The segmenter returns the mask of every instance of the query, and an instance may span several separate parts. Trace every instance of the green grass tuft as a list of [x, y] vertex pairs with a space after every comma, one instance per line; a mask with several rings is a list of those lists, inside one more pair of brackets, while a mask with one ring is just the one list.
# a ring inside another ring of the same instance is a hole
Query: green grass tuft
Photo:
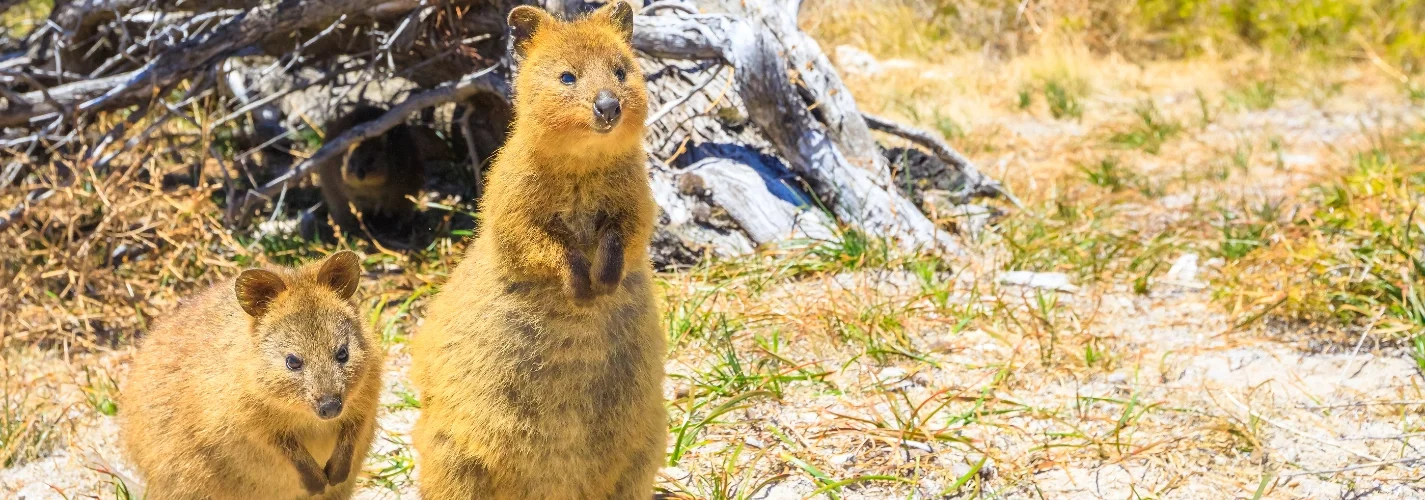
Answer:
[[1182, 128], [1181, 124], [1164, 116], [1159, 110], [1152, 100], [1144, 100], [1134, 108], [1134, 113], [1137, 119], [1125, 129], [1114, 133], [1109, 138], [1110, 143], [1126, 149], [1140, 149], [1151, 154], [1157, 154], [1165, 143], [1180, 132]]
[[1269, 80], [1260, 80], [1251, 82], [1231, 90], [1226, 94], [1225, 98], [1228, 103], [1238, 109], [1259, 111], [1269, 109], [1275, 104], [1278, 97], [1278, 88], [1276, 82]]
[[1122, 165], [1118, 157], [1110, 155], [1105, 157], [1092, 166], [1080, 165], [1079, 170], [1085, 174], [1087, 181], [1091, 184], [1108, 189], [1112, 192], [1117, 192], [1122, 190], [1136, 178], [1135, 174]]

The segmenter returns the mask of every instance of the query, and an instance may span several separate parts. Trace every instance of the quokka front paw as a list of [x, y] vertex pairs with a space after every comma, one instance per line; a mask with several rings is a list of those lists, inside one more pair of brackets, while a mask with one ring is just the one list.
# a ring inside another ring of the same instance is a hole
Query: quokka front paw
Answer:
[[606, 230], [600, 238], [598, 253], [598, 261], [595, 267], [592, 286], [597, 295], [606, 295], [615, 292], [623, 280], [625, 271], [623, 238], [617, 231]]
[[590, 275], [591, 267], [588, 259], [583, 252], [576, 250], [570, 250], [567, 254], [568, 267], [565, 287], [572, 300], [578, 305], [588, 305], [597, 295]]
[[303, 488], [311, 495], [316, 495], [320, 494], [324, 491], [328, 484], [325, 474], [320, 471], [309, 469], [299, 469], [299, 474]]

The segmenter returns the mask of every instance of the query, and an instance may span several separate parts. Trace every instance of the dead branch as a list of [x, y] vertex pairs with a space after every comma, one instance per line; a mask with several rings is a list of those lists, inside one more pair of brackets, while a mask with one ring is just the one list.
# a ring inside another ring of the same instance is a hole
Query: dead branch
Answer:
[[[291, 167], [283, 155], [263, 167], [285, 172], [270, 182], [243, 181], [250, 189], [229, 189], [225, 224], [241, 226], [273, 198], [365, 139], [376, 137], [418, 110], [449, 102], [461, 102], [448, 122], [443, 109], [424, 113], [420, 121], [449, 128], [450, 137], [463, 137], [479, 193], [480, 163], [500, 146], [508, 121], [510, 98], [505, 67], [489, 72], [507, 57], [499, 40], [508, 8], [534, 0], [376, 0], [281, 0], [267, 4], [250, 0], [92, 0], [62, 1], [50, 20], [17, 49], [0, 56], [0, 122], [5, 141], [36, 145], [44, 138], [66, 137], [101, 167], [150, 140], [171, 117], [192, 121], [167, 95], [182, 82], [200, 82], [217, 92], [218, 120], [206, 119], [200, 128], [210, 130], [238, 117], [254, 113], [254, 125], [234, 127], [260, 144], [237, 159], [296, 134], [292, 124], [302, 121], [315, 128], [339, 110], [342, 99], [398, 100], [402, 92], [428, 88], [393, 107], [384, 117], [332, 138], [310, 158]], [[704, 69], [724, 63], [731, 72], [650, 84], [666, 86], [648, 120], [676, 150], [654, 175], [656, 184], [701, 178], [707, 188], [696, 196], [677, 183], [659, 187], [662, 206], [705, 228], [741, 230], [745, 247], [787, 238], [791, 226], [810, 236], [838, 223], [899, 242], [906, 249], [956, 250], [956, 243], [895, 187], [891, 167], [871, 131], [880, 130], [906, 137], [937, 154], [966, 176], [961, 199], [1000, 192], [999, 186], [934, 136], [864, 115], [818, 45], [796, 27], [795, 0], [685, 1], [665, 0], [649, 4], [635, 20], [634, 46], [662, 76], [698, 60]], [[670, 162], [684, 152], [707, 159], [717, 145], [737, 146], [758, 153], [734, 162], [688, 160], [676, 166]], [[105, 131], [84, 130], [95, 114], [137, 105], [136, 117]], [[566, 16], [587, 9], [585, 0], [542, 0], [535, 2]], [[244, 66], [251, 57], [264, 69], [251, 86], [223, 62]], [[692, 228], [682, 234], [711, 245], [725, 244]], [[773, 171], [783, 189], [752, 182]], [[775, 220], [757, 216], [771, 204], [786, 213]], [[703, 111], [686, 115], [683, 108], [698, 99], [708, 101]], [[714, 205], [733, 220], [717, 222], [705, 216]], [[716, 99], [703, 95], [714, 81], [727, 82]], [[143, 116], [150, 119], [143, 131], [132, 130]], [[828, 213], [806, 214], [811, 207], [823, 207]], [[362, 68], [358, 77], [343, 69]]]
[[[365, 0], [284, 0], [277, 3], [259, 7], [239, 14], [217, 28], [186, 39], [164, 50], [140, 69], [120, 75], [68, 84], [49, 89], [51, 96], [64, 107], [79, 102], [74, 108], [79, 114], [113, 109], [132, 104], [140, 99], [153, 97], [153, 90], [166, 88], [219, 60], [225, 55], [254, 44], [274, 33], [289, 33], [346, 15], [361, 12], [370, 6]], [[44, 96], [34, 92], [24, 93], [24, 102], [11, 103], [6, 109], [0, 110], [0, 127], [19, 125], [60, 111], [55, 105], [44, 101]], [[126, 5], [133, 0], [95, 0], [102, 3], [118, 3]]]
[[363, 141], [379, 136], [404, 121], [410, 115], [422, 109], [469, 99], [482, 92], [508, 96], [507, 83], [494, 75], [495, 65], [453, 82], [415, 95], [394, 106], [379, 118], [352, 128], [335, 138], [327, 141], [317, 152], [288, 171], [257, 189], [249, 190], [240, 202], [230, 204], [227, 219], [230, 225], [244, 225], [255, 209], [292, 184], [309, 176], [316, 167], [355, 147]]
[[679, 106], [686, 102], [696, 94], [701, 91], [714, 81], [722, 72], [720, 67], [718, 70], [710, 72], [708, 77], [702, 82], [696, 85], [682, 96], [666, 104], [646, 119], [645, 126], [651, 125], [666, 115]]
[[872, 129], [901, 137], [931, 151], [942, 161], [959, 171], [966, 179], [965, 187], [959, 192], [952, 193], [952, 197], [961, 202], [968, 200], [974, 196], [1003, 196], [1018, 208], [1024, 208], [1020, 201], [1014, 195], [1003, 188], [999, 182], [985, 177], [972, 162], [947, 144], [925, 130], [896, 123], [890, 120], [866, 113], [861, 113], [866, 123]]
[[[815, 60], [815, 56], [794, 54], [819, 48], [799, 38], [796, 45], [786, 45], [773, 27], [782, 28], [782, 36], [791, 39], [785, 30], [798, 31], [790, 15], [762, 2], [744, 2], [752, 20], [723, 14], [636, 17], [634, 48], [653, 57], [680, 59], [721, 59], [735, 67], [735, 79], [751, 118], [795, 171], [811, 186], [817, 197], [843, 222], [865, 229], [868, 233], [890, 237], [907, 249], [926, 248], [956, 251], [958, 246], [913, 204], [891, 188], [890, 170], [863, 123], [859, 130], [860, 116], [848, 92], [835, 77], [815, 76], [819, 68], [793, 64], [793, 60]], [[847, 97], [810, 102], [804, 96], [808, 94]], [[800, 77], [796, 84], [789, 75], [794, 70]], [[806, 85], [821, 85], [810, 91]]]
[[32, 191], [18, 204], [6, 213], [4, 217], [0, 217], [0, 231], [6, 230], [13, 225], [22, 217], [26, 214], [29, 208], [50, 197], [56, 192], [52, 189], [48, 188], [43, 188]]
[[0, 110], [0, 127], [8, 127], [55, 118], [62, 112], [68, 114], [67, 108], [72, 109], [76, 103], [114, 87], [129, 78], [130, 74], [123, 74], [107, 77], [78, 81], [42, 90], [31, 91], [21, 95], [23, 101], [12, 102], [9, 107]]

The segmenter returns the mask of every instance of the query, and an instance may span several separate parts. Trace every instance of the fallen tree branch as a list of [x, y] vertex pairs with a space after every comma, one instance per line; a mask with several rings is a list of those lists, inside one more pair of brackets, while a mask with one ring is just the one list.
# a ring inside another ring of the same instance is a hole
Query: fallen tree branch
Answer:
[[4, 231], [16, 223], [20, 218], [24, 216], [30, 207], [54, 195], [56, 190], [49, 188], [42, 188], [30, 192], [22, 201], [0, 218], [0, 231]]
[[694, 7], [688, 4], [678, 0], [662, 0], [651, 3], [640, 10], [640, 15], [651, 15], [662, 9], [678, 10], [693, 15], [699, 14], [698, 10]]
[[[167, 88], [198, 71], [206, 69], [212, 61], [259, 42], [273, 33], [289, 33], [347, 15], [364, 11], [370, 7], [370, 2], [363, 0], [284, 0], [240, 13], [216, 28], [167, 48], [139, 69], [125, 74], [71, 83], [48, 89], [54, 102], [48, 102], [37, 91], [24, 94], [24, 102], [12, 102], [6, 109], [0, 110], [0, 127], [15, 126], [52, 115], [77, 102], [74, 111], [81, 114], [113, 109], [132, 104], [141, 99], [153, 97], [153, 88]], [[112, 3], [129, 8], [134, 3], [127, 0], [94, 0], [95, 5]]]
[[9, 107], [0, 110], [0, 127], [10, 127], [57, 117], [62, 113], [67, 115], [74, 104], [112, 88], [130, 77], [134, 73], [128, 73], [89, 80], [83, 80], [57, 86], [42, 90], [31, 91], [21, 95], [23, 101], [10, 103]]
[[23, 101], [17, 101], [0, 112], [0, 128], [26, 124], [58, 117], [62, 113], [67, 115], [79, 101], [107, 90], [130, 77], [131, 72], [92, 80], [83, 80], [22, 94]]
[[[928, 249], [957, 252], [959, 246], [911, 203], [891, 187], [890, 167], [878, 151], [864, 124], [857, 128], [861, 118], [849, 93], [835, 77], [810, 77], [820, 69], [793, 64], [793, 59], [806, 60], [814, 56], [789, 56], [790, 52], [819, 50], [807, 40], [788, 47], [776, 31], [797, 30], [789, 15], [763, 2], [743, 2], [750, 19], [727, 15], [637, 16], [633, 44], [635, 49], [654, 57], [678, 59], [721, 59], [734, 67], [736, 85], [752, 122], [757, 125], [795, 172], [804, 179], [822, 202], [840, 221], [866, 230], [870, 234], [888, 236], [907, 250]], [[847, 95], [847, 99], [808, 102], [805, 94], [820, 95]], [[800, 85], [823, 85], [809, 91]], [[844, 124], [846, 116], [856, 121]], [[792, 73], [801, 74], [795, 83]]]
[[196, 69], [220, 55], [257, 42], [270, 33], [293, 32], [312, 23], [359, 11], [367, 3], [359, 0], [284, 0], [278, 3], [260, 7], [236, 16], [216, 29], [171, 47], [147, 64], [121, 85], [79, 106], [78, 110], [82, 112], [105, 109], [119, 103], [130, 101], [146, 89], [167, 87], [185, 77]]
[[931, 151], [942, 161], [959, 171], [966, 179], [965, 187], [960, 191], [951, 194], [959, 200], [967, 200], [975, 195], [992, 196], [1003, 196], [1018, 208], [1024, 208], [1020, 201], [997, 181], [987, 178], [969, 160], [947, 144], [925, 130], [896, 123], [890, 120], [862, 112], [862, 117], [871, 129], [898, 136]]
[[648, 117], [645, 122], [645, 126], [650, 126], [681, 105], [686, 102], [716, 80], [719, 75], [723, 73], [722, 68], [720, 67], [715, 70], [710, 72], [709, 76], [703, 81], [678, 98], [666, 104], [659, 110]]
[[288, 171], [258, 188], [249, 190], [241, 200], [229, 205], [226, 219], [230, 225], [246, 225], [254, 210], [293, 183], [309, 176], [316, 167], [359, 145], [363, 141], [377, 137], [405, 121], [406, 117], [420, 110], [448, 103], [467, 100], [479, 93], [485, 92], [508, 96], [507, 83], [493, 72], [499, 66], [491, 66], [483, 70], [467, 75], [461, 79], [412, 96], [394, 106], [379, 118], [361, 124], [328, 141], [310, 157], [294, 166]]

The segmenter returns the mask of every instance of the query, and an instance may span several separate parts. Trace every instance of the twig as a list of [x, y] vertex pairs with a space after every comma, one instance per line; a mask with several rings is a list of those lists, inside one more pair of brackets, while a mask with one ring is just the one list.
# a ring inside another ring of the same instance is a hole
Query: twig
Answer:
[[1371, 47], [1371, 45], [1360, 32], [1353, 32], [1353, 38], [1357, 41], [1361, 48], [1373, 65], [1392, 78], [1403, 84], [1409, 83], [1410, 78], [1406, 75], [1392, 66], [1381, 58]]
[[678, 0], [662, 0], [653, 3], [640, 10], [640, 15], [649, 15], [661, 9], [678, 10], [693, 15], [699, 14], [698, 10], [693, 6]]
[[1260, 419], [1272, 425], [1287, 431], [1295, 435], [1337, 448], [1364, 459], [1375, 461], [1380, 461], [1380, 459], [1374, 456], [1356, 451], [1341, 444], [1318, 437], [1288, 426], [1254, 411], [1239, 401], [1231, 393], [1223, 392], [1224, 396], [1250, 416]]
[[309, 158], [296, 165], [288, 171], [257, 189], [249, 190], [242, 200], [229, 206], [228, 220], [237, 226], [245, 225], [257, 205], [270, 199], [291, 183], [307, 177], [318, 166], [345, 152], [365, 140], [376, 137], [404, 121], [406, 117], [418, 110], [451, 102], [466, 100], [480, 92], [499, 92], [499, 84], [488, 78], [497, 66], [492, 66], [485, 69], [410, 97], [393, 107], [380, 117], [352, 128], [335, 138], [331, 138]]
[[1380, 436], [1357, 436], [1340, 438], [1345, 441], [1357, 441], [1380, 440], [1398, 440], [1416, 437], [1426, 436], [1426, 433], [1420, 432], [1414, 433], [1406, 433], [1394, 435]]
[[[96, 163], [96, 168], [104, 168], [115, 158], [145, 142], [164, 124], [173, 117], [180, 114], [171, 105], [164, 114], [150, 123], [140, 134], [127, 140], [119, 150], [107, 154]], [[179, 103], [180, 106], [209, 94], [212, 90], [206, 87], [196, 95], [192, 95], [197, 86], [190, 89], [189, 96]]]
[[118, 480], [125, 491], [129, 494], [128, 498], [145, 498], [145, 489], [144, 484], [125, 474], [119, 469], [113, 466], [95, 451], [91, 451], [87, 467], [96, 472], [109, 475]]
[[67, 108], [72, 107], [73, 102], [92, 94], [114, 87], [129, 78], [134, 73], [126, 73], [102, 78], [77, 81], [49, 88], [42, 91], [33, 91], [23, 94], [24, 102], [11, 102], [9, 109], [0, 109], [0, 127], [10, 127], [44, 119], [64, 113], [68, 115]]
[[345, 66], [309, 82], [269, 94], [257, 100], [251, 100], [247, 94], [247, 90], [236, 97], [245, 104], [240, 108], [214, 121], [210, 127], [216, 127], [236, 118], [244, 115], [262, 106], [295, 92], [299, 92], [316, 85], [324, 84], [355, 69], [355, 66]]
[[52, 196], [56, 191], [51, 188], [46, 188], [33, 191], [26, 196], [18, 205], [13, 208], [2, 218], [0, 218], [0, 231], [5, 231], [24, 215], [31, 206]]
[[1306, 475], [1331, 474], [1367, 468], [1371, 468], [1397, 464], [1401, 464], [1422, 461], [1423, 457], [1409, 457], [1401, 459], [1378, 461], [1333, 469], [1305, 471], [1288, 474], [1282, 474], [1282, 478], [1301, 476]]
[[930, 150], [940, 159], [966, 176], [969, 192], [957, 193], [958, 197], [967, 198], [971, 195], [978, 194], [994, 196], [1002, 196], [1023, 211], [1024, 207], [1020, 200], [997, 182], [985, 176], [964, 156], [944, 142], [925, 130], [899, 124], [884, 118], [866, 113], [861, 113], [869, 128], [901, 137]]
[[1326, 409], [1349, 408], [1373, 406], [1398, 405], [1421, 405], [1426, 404], [1426, 401], [1420, 400], [1399, 400], [1397, 401], [1385, 401], [1357, 402], [1327, 405], [1298, 405], [1297, 407], [1303, 409]]
[[[1355, 358], [1359, 352], [1364, 342], [1373, 330], [1386, 311], [1383, 307], [1371, 320], [1363, 331], [1349, 358]], [[1342, 370], [1339, 376], [1346, 376], [1348, 367], [1350, 364], [1350, 360], [1344, 364]], [[1372, 360], [1370, 359], [1363, 363], [1363, 367]]]
[[38, 90], [27, 94], [31, 94], [38, 92], [45, 102], [53, 106], [57, 110], [63, 111], [67, 114], [71, 111], [69, 107], [62, 104], [58, 101], [50, 94], [49, 89], [42, 85], [29, 75], [22, 73], [13, 72], [8, 70], [0, 70], [0, 74], [20, 79]]
[[655, 123], [678, 106], [686, 102], [713, 82], [723, 71], [713, 71], [705, 80], [696, 85], [686, 93], [678, 98], [665, 104], [662, 108], [646, 119], [645, 126], [649, 126]]
[[[312, 23], [362, 11], [369, 6], [361, 0], [282, 0], [246, 11], [228, 20], [210, 31], [187, 38], [167, 48], [137, 70], [119, 75], [49, 88], [61, 108], [82, 100], [74, 109], [81, 113], [104, 111], [150, 96], [154, 88], [166, 88], [208, 66], [210, 62], [255, 43], [273, 33], [293, 32]], [[52, 103], [41, 107], [41, 96], [30, 92], [25, 94], [26, 102], [12, 103], [8, 109], [0, 110], [0, 127], [14, 126], [60, 112]], [[112, 0], [119, 4], [130, 0]]]

